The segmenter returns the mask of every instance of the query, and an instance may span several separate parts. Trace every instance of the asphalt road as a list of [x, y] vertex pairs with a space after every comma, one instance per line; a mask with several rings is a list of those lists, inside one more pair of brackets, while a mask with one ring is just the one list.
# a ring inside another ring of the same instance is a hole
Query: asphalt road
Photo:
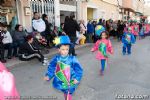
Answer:
[[[104, 76], [99, 76], [100, 62], [95, 59], [95, 53], [91, 53], [90, 50], [92, 46], [92, 45], [82, 48], [77, 50], [78, 58], [78, 59], [83, 67], [84, 71], [84, 75], [80, 85], [76, 91], [73, 96], [73, 100], [130, 100], [130, 99], [121, 99], [122, 98], [131, 98], [131, 99], [132, 100], [150, 100], [150, 43], [150, 37], [145, 38], [147, 39], [141, 40], [137, 40], [136, 44], [133, 45], [132, 50], [132, 54], [123, 56], [121, 52], [122, 50], [122, 44], [118, 42], [113, 40], [114, 55], [110, 56], [109, 59], [108, 64], [108, 68]], [[45, 72], [47, 68], [48, 67], [44, 66], [36, 60], [33, 60], [28, 63], [24, 65], [19, 66], [15, 66], [11, 71], [15, 76], [16, 80], [16, 83], [18, 90], [23, 98], [44, 98], [42, 99], [38, 99], [41, 100], [54, 100], [64, 100], [63, 95], [62, 93], [54, 89], [51, 82], [45, 82], [43, 79]]]

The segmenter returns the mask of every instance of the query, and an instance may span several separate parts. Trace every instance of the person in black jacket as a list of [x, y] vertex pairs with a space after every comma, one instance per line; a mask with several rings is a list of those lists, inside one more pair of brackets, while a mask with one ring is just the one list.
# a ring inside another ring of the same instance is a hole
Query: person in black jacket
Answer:
[[3, 42], [2, 42], [4, 37], [3, 33], [4, 35], [4, 33], [2, 29], [3, 28], [3, 24], [1, 23], [0, 23], [0, 60], [2, 63], [6, 63], [6, 60], [4, 58], [4, 51], [5, 51]]
[[45, 22], [46, 28], [44, 32], [45, 33], [45, 37], [47, 41], [47, 45], [49, 48], [49, 44], [54, 42], [52, 42], [53, 38], [52, 33], [52, 29], [51, 29], [53, 25], [48, 21], [48, 15], [44, 14], [42, 16], [43, 21]]
[[[68, 35], [72, 43], [75, 44], [76, 40], [77, 40], [76, 31], [80, 31], [80, 28], [76, 20], [75, 21], [75, 17], [73, 14], [71, 17], [70, 15], [70, 19], [68, 16], [66, 16], [64, 26], [64, 30], [66, 34], [67, 35]], [[72, 45], [70, 49], [69, 54], [73, 54], [71, 55], [76, 56], [74, 47], [76, 46], [74, 45]]]
[[28, 35], [26, 39], [27, 39], [27, 43], [26, 41], [23, 45], [20, 46], [19, 51], [19, 59], [23, 61], [26, 61], [36, 58], [41, 62], [43, 63], [44, 59], [44, 57], [40, 51], [41, 50], [37, 49], [32, 45], [33, 39], [32, 35]]

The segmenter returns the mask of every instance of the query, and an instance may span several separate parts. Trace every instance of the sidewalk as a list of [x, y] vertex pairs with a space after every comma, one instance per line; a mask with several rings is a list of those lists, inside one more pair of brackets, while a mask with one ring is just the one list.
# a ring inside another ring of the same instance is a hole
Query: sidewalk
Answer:
[[[22, 65], [22, 64], [26, 64], [29, 63], [30, 61], [21, 61], [18, 58], [13, 58], [9, 60], [9, 59], [7, 59], [7, 63], [4, 63], [6, 67], [7, 66], [8, 69], [11, 69], [14, 68], [15, 66]], [[56, 48], [49, 49], [49, 53], [44, 55], [46, 58], [49, 58], [51, 56], [55, 54], [57, 54], [58, 51], [57, 50]], [[92, 44], [76, 45], [75, 49], [80, 49], [80, 48], [86, 47]], [[32, 60], [31, 61], [32, 61]]]

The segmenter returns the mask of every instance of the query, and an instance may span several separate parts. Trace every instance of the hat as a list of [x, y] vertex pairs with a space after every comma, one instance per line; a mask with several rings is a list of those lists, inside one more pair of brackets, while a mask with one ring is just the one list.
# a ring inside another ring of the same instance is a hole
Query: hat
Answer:
[[132, 30], [131, 27], [128, 27], [128, 31], [131, 31]]
[[101, 25], [97, 25], [95, 29], [95, 32], [97, 36], [100, 36], [102, 32], [106, 31], [105, 30], [105, 28]]
[[138, 20], [134, 20], [134, 23], [138, 22], [136, 21]]
[[61, 45], [71, 45], [71, 44], [70, 40], [68, 36], [58, 36], [60, 37], [56, 37], [53, 42], [55, 45], [57, 47]]

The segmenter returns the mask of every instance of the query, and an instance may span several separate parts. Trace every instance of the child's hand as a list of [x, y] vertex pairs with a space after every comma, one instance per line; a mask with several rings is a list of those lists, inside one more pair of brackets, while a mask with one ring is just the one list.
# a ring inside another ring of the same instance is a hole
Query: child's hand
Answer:
[[76, 84], [79, 82], [79, 80], [78, 82], [75, 78], [73, 83]]
[[91, 52], [94, 52], [94, 49], [92, 47]]
[[45, 81], [49, 81], [50, 80], [48, 76], [45, 76], [44, 79]]

